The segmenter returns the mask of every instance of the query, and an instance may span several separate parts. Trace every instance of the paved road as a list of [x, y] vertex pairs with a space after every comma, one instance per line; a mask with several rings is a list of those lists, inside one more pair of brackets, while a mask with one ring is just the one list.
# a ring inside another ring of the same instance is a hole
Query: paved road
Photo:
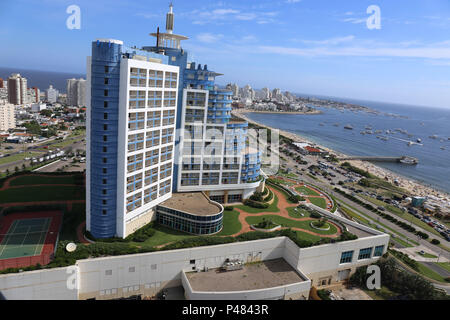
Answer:
[[445, 278], [448, 277], [450, 277], [450, 272], [443, 268], [433, 262], [423, 262], [424, 264], [434, 271], [440, 275]]
[[[428, 248], [439, 254], [442, 251], [441, 255], [447, 257], [445, 258], [450, 259], [450, 254], [448, 251], [444, 250], [439, 247], [434, 245], [427, 241], [420, 238], [416, 235], [405, 230], [393, 223], [388, 220], [384, 219], [371, 211], [355, 203], [338, 193], [333, 191], [328, 185], [312, 179], [308, 176], [302, 174], [302, 179], [306, 182], [311, 184], [316, 185], [321, 188], [328, 193], [332, 195], [337, 199], [346, 203], [351, 203], [351, 205], [377, 222], [377, 218], [382, 223], [392, 229], [423, 245]], [[445, 240], [443, 238], [441, 242], [447, 246], [450, 246], [450, 244]], [[396, 217], [399, 221], [402, 218]], [[410, 221], [402, 220], [408, 223]]]

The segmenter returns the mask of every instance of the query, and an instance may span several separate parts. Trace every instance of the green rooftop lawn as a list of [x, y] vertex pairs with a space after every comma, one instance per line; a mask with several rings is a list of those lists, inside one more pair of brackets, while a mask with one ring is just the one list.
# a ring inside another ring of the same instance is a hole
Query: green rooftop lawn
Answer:
[[310, 197], [312, 198], [308, 198], [311, 203], [315, 205], [324, 209], [328, 208], [327, 207], [327, 204], [325, 199], [323, 198], [314, 198]]
[[251, 225], [257, 224], [265, 219], [271, 220], [274, 223], [283, 227], [290, 227], [299, 228], [311, 231], [319, 234], [328, 235], [337, 233], [337, 229], [334, 225], [330, 224], [330, 230], [323, 230], [315, 229], [310, 226], [311, 221], [315, 220], [300, 221], [296, 221], [288, 219], [283, 217], [272, 215], [265, 215], [263, 216], [246, 217], [246, 221]]
[[299, 192], [307, 196], [319, 196], [319, 193], [305, 186], [300, 186], [302, 187], [296, 187], [295, 189]]
[[446, 279], [439, 274], [423, 264], [419, 262], [418, 263], [419, 272], [423, 275], [427, 277], [440, 282], [447, 283], [445, 280]]
[[239, 221], [239, 215], [240, 213], [234, 210], [232, 211], [224, 211], [223, 224], [223, 229], [216, 235], [221, 236], [229, 236], [237, 233], [241, 230], [242, 226], [240, 222]]
[[252, 213], [269, 212], [278, 212], [280, 211], [278, 207], [278, 198], [274, 193], [274, 198], [273, 202], [269, 205], [269, 207], [265, 209], [255, 208], [249, 206], [243, 205], [238, 205], [234, 207], [237, 208], [238, 208], [248, 213]]
[[[287, 210], [289, 214], [290, 217], [295, 218], [305, 218], [310, 217], [310, 211], [304, 209], [293, 207], [289, 207], [291, 208], [287, 208]], [[303, 216], [300, 214], [301, 212], [303, 215]], [[298, 210], [295, 210], [296, 209]]]
[[9, 189], [4, 190], [0, 192], [0, 203], [24, 202], [41, 201], [75, 200], [85, 200], [85, 188], [81, 186], [41, 186], [39, 187], [28, 187]]
[[10, 182], [10, 186], [30, 185], [45, 184], [75, 184], [75, 181], [74, 176], [56, 176], [52, 175], [46, 176], [32, 175], [28, 175], [30, 176], [20, 176], [16, 178]]

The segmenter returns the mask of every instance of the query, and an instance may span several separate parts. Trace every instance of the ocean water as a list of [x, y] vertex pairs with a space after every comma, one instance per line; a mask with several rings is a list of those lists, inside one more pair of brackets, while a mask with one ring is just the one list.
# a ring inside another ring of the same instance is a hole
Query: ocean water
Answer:
[[41, 92], [49, 88], [49, 85], [51, 85], [61, 93], [66, 93], [67, 89], [67, 79], [76, 78], [86, 78], [86, 75], [81, 74], [67, 73], [54, 72], [34, 70], [28, 70], [13, 68], [0, 67], [0, 78], [5, 80], [13, 73], [19, 73], [23, 77], [27, 78], [29, 88], [34, 87], [40, 88]]
[[[450, 109], [443, 109], [382, 103], [349, 99], [338, 99], [343, 102], [359, 104], [386, 113], [391, 113], [408, 117], [408, 119], [390, 117], [383, 115], [376, 115], [364, 112], [357, 112], [345, 111], [341, 113], [338, 109], [318, 108], [324, 113], [319, 115], [294, 115], [251, 113], [247, 114], [248, 118], [263, 124], [303, 136], [316, 143], [345, 154], [356, 156], [410, 156], [420, 159], [417, 167], [394, 163], [375, 163], [378, 165], [397, 173], [450, 193], [450, 139]], [[372, 131], [383, 130], [381, 134], [361, 135], [360, 131], [365, 131], [368, 125], [372, 126]], [[397, 128], [406, 130], [412, 137], [402, 133], [386, 134], [386, 130], [393, 130]], [[424, 145], [416, 145], [408, 146], [407, 141], [416, 142], [419, 137]], [[343, 129], [346, 124], [353, 126], [353, 130]], [[388, 141], [381, 140], [377, 136], [389, 137]], [[428, 138], [433, 135], [437, 135], [437, 139]], [[339, 122], [339, 127], [335, 126]]]

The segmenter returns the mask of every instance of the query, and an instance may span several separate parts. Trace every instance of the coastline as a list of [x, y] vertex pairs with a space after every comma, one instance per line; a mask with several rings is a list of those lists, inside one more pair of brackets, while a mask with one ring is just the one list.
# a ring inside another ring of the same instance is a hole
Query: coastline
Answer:
[[[404, 189], [416, 196], [426, 196], [433, 195], [442, 198], [450, 199], [450, 193], [431, 187], [419, 181], [398, 174], [367, 161], [355, 160], [347, 161], [354, 166], [367, 171], [372, 174], [382, 179], [388, 178], [386, 180], [393, 184], [396, 179], [399, 183], [399, 187]], [[279, 130], [280, 134], [285, 136], [295, 141], [302, 141], [317, 146], [322, 149], [334, 154], [338, 157], [348, 157], [348, 155], [331, 149], [318, 144], [300, 135], [285, 131], [278, 128], [274, 128], [252, 120], [245, 115], [254, 111], [246, 110], [233, 109], [232, 114], [250, 123], [273, 130]]]
[[237, 111], [241, 114], [252, 113], [273, 114], [290, 114], [309, 115], [315, 115], [322, 114], [323, 112], [319, 110], [315, 110], [310, 112], [300, 111], [263, 111], [244, 109], [233, 109], [233, 111]]

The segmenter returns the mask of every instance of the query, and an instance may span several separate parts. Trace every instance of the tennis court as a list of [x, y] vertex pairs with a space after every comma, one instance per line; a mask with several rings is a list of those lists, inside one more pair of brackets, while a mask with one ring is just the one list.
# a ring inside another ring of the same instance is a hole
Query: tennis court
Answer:
[[46, 217], [44, 218], [37, 218], [14, 220], [7, 232], [2, 238], [0, 245], [0, 259], [7, 259], [32, 256], [37, 256], [41, 254], [52, 219], [51, 217]]

